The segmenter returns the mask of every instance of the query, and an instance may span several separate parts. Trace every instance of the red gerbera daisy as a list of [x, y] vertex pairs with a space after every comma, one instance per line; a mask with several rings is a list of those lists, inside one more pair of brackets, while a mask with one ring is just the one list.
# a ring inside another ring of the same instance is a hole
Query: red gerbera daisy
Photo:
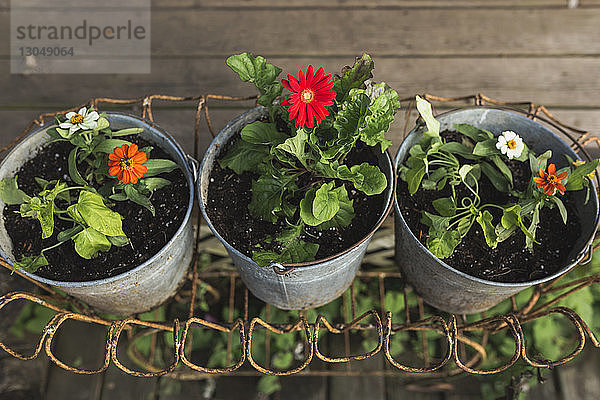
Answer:
[[123, 144], [123, 145], [114, 149], [113, 153], [110, 153], [108, 162], [110, 175], [115, 176], [125, 184], [131, 183], [136, 184], [141, 177], [147, 172], [147, 166], [141, 165], [147, 161], [147, 156], [145, 152], [139, 152], [137, 144], [126, 145], [128, 144]]
[[313, 66], [309, 65], [305, 76], [301, 69], [298, 74], [299, 80], [293, 76], [288, 74], [288, 80], [283, 79], [282, 84], [289, 90], [293, 92], [288, 99], [281, 102], [282, 105], [289, 106], [289, 120], [295, 119], [295, 126], [306, 126], [311, 129], [314, 125], [314, 118], [319, 123], [330, 114], [325, 107], [333, 104], [332, 100], [336, 97], [336, 93], [332, 88], [334, 84], [330, 74], [325, 75], [321, 66], [313, 76]]
[[538, 176], [533, 177], [533, 181], [537, 183], [539, 188], [542, 188], [543, 193], [550, 195], [554, 195], [556, 190], [557, 190], [564, 195], [566, 189], [564, 185], [560, 183], [560, 182], [567, 177], [568, 173], [566, 172], [556, 175], [556, 169], [555, 164], [550, 164], [548, 167], [548, 174], [544, 173], [543, 169], [539, 168]]

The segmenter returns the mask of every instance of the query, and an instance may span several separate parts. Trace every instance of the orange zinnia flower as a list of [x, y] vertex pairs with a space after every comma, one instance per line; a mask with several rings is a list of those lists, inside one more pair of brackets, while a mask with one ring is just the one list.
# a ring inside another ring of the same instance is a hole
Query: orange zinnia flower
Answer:
[[114, 149], [113, 153], [109, 153], [109, 159], [108, 163], [109, 167], [109, 173], [111, 176], [115, 176], [125, 184], [131, 183], [136, 184], [141, 177], [147, 172], [147, 168], [143, 165], [147, 160], [147, 155], [143, 152], [139, 152], [137, 144], [126, 145], [128, 144], [123, 144], [123, 145]]
[[564, 194], [566, 189], [564, 185], [560, 183], [560, 182], [567, 177], [568, 173], [566, 172], [556, 175], [556, 169], [555, 164], [550, 164], [548, 167], [548, 174], [544, 173], [543, 169], [539, 168], [538, 176], [533, 177], [533, 181], [536, 182], [539, 188], [542, 188], [543, 193], [550, 195], [554, 195], [557, 189], [560, 193], [560, 194]]

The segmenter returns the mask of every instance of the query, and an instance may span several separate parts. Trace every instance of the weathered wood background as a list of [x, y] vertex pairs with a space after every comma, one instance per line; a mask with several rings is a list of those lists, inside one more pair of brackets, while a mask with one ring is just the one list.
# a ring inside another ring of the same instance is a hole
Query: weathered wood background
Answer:
[[[133, 98], [151, 94], [166, 94], [182, 96], [205, 94], [253, 95], [251, 86], [243, 83], [225, 66], [225, 57], [247, 50], [264, 56], [291, 74], [311, 63], [334, 73], [363, 52], [369, 52], [375, 61], [375, 79], [385, 81], [397, 90], [402, 97], [425, 92], [445, 96], [459, 96], [480, 93], [499, 100], [528, 101], [545, 105], [565, 122], [600, 136], [600, 0], [346, 0], [327, 1], [319, 0], [152, 0], [152, 58], [150, 74], [56, 75], [11, 75], [9, 64], [9, 38], [10, 15], [8, 0], [0, 0], [0, 88], [0, 145], [8, 144], [37, 114], [71, 107], [93, 97]], [[47, 368], [44, 360], [27, 364], [1, 355], [0, 398], [34, 398], [40, 390], [49, 399], [144, 399], [148, 398], [175, 399], [200, 396], [202, 384], [129, 378], [113, 368], [101, 377], [73, 376], [55, 367]], [[408, 391], [391, 378], [318, 378], [299, 384], [303, 378], [285, 379], [281, 398], [332, 399], [398, 399], [404, 397], [434, 399], [479, 399], [477, 383], [453, 385], [461, 392], [414, 393]], [[596, 375], [590, 372], [598, 369], [598, 356], [594, 352], [579, 364], [560, 369], [536, 393], [538, 398], [555, 399], [599, 398], [600, 389]], [[187, 152], [192, 153], [195, 106], [158, 103], [154, 107], [156, 121], [181, 141]], [[101, 338], [101, 334], [79, 326], [73, 328], [71, 339], [57, 343], [68, 358], [89, 351], [92, 338]], [[224, 378], [216, 390], [218, 398], [253, 398], [255, 380], [250, 378]], [[215, 103], [211, 113], [217, 128], [252, 105], [248, 102], [240, 104]], [[397, 123], [389, 135], [398, 148], [400, 130]], [[200, 155], [211, 139], [204, 127]]]

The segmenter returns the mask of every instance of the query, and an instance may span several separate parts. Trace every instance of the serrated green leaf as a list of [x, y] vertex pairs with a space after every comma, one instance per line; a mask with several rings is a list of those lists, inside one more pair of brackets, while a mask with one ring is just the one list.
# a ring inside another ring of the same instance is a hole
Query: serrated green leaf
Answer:
[[440, 129], [440, 123], [435, 118], [433, 114], [432, 106], [427, 100], [423, 99], [419, 96], [416, 96], [416, 106], [419, 113], [425, 122], [427, 126], [427, 130], [424, 134], [431, 137], [439, 137]]
[[375, 146], [379, 143], [382, 153], [391, 145], [391, 141], [384, 137], [394, 119], [395, 114], [400, 105], [398, 93], [383, 82], [368, 87], [367, 92], [370, 96], [371, 100], [369, 107], [369, 113], [366, 115], [364, 124], [358, 127], [361, 140], [370, 146]]
[[237, 73], [242, 81], [254, 83], [259, 90], [264, 88], [269, 85], [274, 83], [282, 70], [274, 65], [267, 63], [264, 57], [260, 56], [255, 57], [251, 54], [246, 52], [228, 57], [226, 63], [233, 71]]
[[482, 228], [487, 245], [492, 248], [496, 248], [498, 243], [497, 238], [495, 227], [492, 223], [493, 217], [489, 211], [485, 210], [479, 214], [476, 218], [476, 220]]
[[253, 144], [240, 140], [230, 148], [224, 156], [218, 161], [222, 169], [223, 168], [229, 168], [238, 174], [242, 174], [243, 172], [255, 170], [258, 165], [269, 155], [269, 146]]
[[76, 252], [83, 258], [90, 259], [96, 256], [101, 251], [108, 251], [112, 245], [105, 235], [101, 233], [92, 227], [88, 227], [73, 237], [74, 244]]
[[333, 90], [336, 92], [336, 96], [335, 100], [340, 103], [344, 100], [352, 89], [359, 88], [364, 88], [365, 81], [372, 78], [372, 71], [374, 68], [374, 64], [371, 58], [368, 54], [364, 53], [360, 58], [356, 58], [354, 65], [351, 67], [347, 66], [342, 69], [340, 76], [336, 75], [335, 74]]
[[257, 180], [252, 182], [252, 198], [249, 207], [250, 214], [254, 217], [273, 222], [277, 222], [277, 212], [282, 211], [282, 202], [283, 196], [286, 191], [293, 191], [295, 187], [290, 185], [295, 179], [297, 175], [284, 175], [282, 172], [275, 172], [271, 174], [262, 174]]
[[23, 191], [18, 188], [18, 184], [17, 182], [18, 176], [14, 176], [13, 178], [5, 178], [0, 181], [0, 197], [5, 204], [11, 205], [15, 205], [22, 204], [29, 201], [32, 198]]
[[354, 89], [349, 94], [348, 98], [342, 103], [333, 123], [334, 128], [339, 132], [339, 136], [343, 139], [355, 137], [360, 127], [362, 126], [369, 111], [370, 98], [365, 94], [364, 90]]
[[359, 165], [355, 165], [350, 168], [351, 173], [360, 173], [364, 178], [362, 183], [354, 182], [354, 187], [368, 195], [373, 195], [382, 193], [387, 186], [387, 179], [385, 175], [377, 166], [373, 166], [366, 162]]

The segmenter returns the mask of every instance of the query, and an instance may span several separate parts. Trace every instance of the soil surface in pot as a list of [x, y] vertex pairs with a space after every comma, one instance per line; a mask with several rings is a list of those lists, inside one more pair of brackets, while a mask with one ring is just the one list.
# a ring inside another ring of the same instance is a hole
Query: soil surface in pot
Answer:
[[[248, 207], [251, 200], [251, 192], [252, 180], [259, 176], [248, 172], [238, 175], [230, 169], [222, 169], [219, 164], [215, 163], [210, 175], [206, 211], [216, 229], [226, 241], [239, 251], [250, 257], [257, 244], [261, 244], [264, 250], [275, 250], [275, 243], [267, 243], [267, 237], [279, 235], [287, 225], [282, 221], [275, 224], [254, 218], [249, 214]], [[345, 184], [349, 197], [353, 202], [355, 216], [351, 224], [344, 228], [333, 228], [321, 231], [309, 226], [305, 227], [308, 233], [301, 236], [304, 241], [319, 244], [316, 261], [345, 251], [360, 241], [371, 232], [380, 219], [385, 203], [385, 191], [378, 195], [368, 196], [354, 188], [351, 183]], [[371, 165], [378, 165], [376, 153], [380, 148], [373, 149], [361, 143], [348, 155], [346, 164], [350, 166], [368, 161]], [[225, 154], [234, 141], [230, 141], [221, 151], [221, 155]], [[301, 187], [311, 183], [310, 179], [297, 184]], [[240, 140], [238, 135], [234, 135], [235, 140]], [[299, 197], [295, 203], [299, 205]]]
[[[469, 275], [482, 279], [499, 282], [524, 282], [540, 279], [553, 274], [566, 266], [570, 252], [581, 233], [580, 219], [574, 204], [574, 193], [566, 192], [564, 196], [559, 195], [568, 212], [567, 225], [564, 224], [557, 208], [551, 209], [544, 207], [540, 215], [541, 221], [536, 233], [536, 240], [541, 243], [534, 245], [533, 252], [525, 248], [525, 236], [519, 232], [502, 242], [494, 249], [487, 246], [480, 224], [475, 223], [451, 256], [443, 260], [447, 264]], [[408, 193], [408, 187], [405, 181], [398, 179], [397, 198], [400, 209], [407, 224], [415, 236], [425, 245], [429, 228], [420, 222], [422, 210], [437, 214], [432, 204], [435, 199], [450, 196], [451, 192], [447, 185], [442, 191], [425, 190], [421, 188], [412, 196]], [[483, 174], [479, 182], [482, 204], [488, 203], [505, 204], [516, 201], [510, 195], [498, 192]], [[512, 172], [515, 188], [520, 191], [526, 188], [531, 178], [529, 163], [511, 161], [507, 163]], [[460, 135], [453, 132], [444, 132], [440, 135], [450, 141], [460, 141]], [[499, 221], [501, 214], [496, 210], [489, 210], [494, 217], [494, 222]], [[465, 192], [457, 191], [459, 196], [466, 195], [466, 189], [461, 185]]]
[[[39, 268], [34, 274], [48, 279], [73, 282], [91, 281], [111, 277], [129, 271], [146, 261], [162, 249], [178, 230], [186, 214], [189, 200], [189, 190], [184, 174], [179, 168], [171, 172], [160, 176], [171, 181], [171, 185], [155, 191], [150, 200], [156, 209], [156, 217], [152, 215], [147, 209], [132, 202], [114, 202], [112, 209], [123, 217], [123, 229], [131, 243], [123, 247], [112, 246], [108, 252], [100, 252], [97, 257], [89, 260], [84, 259], [75, 252], [72, 240], [45, 253], [50, 265]], [[58, 179], [73, 186], [67, 171], [67, 159], [72, 146], [66, 142], [55, 142], [46, 146], [33, 158], [25, 163], [17, 172], [19, 188], [31, 195], [40, 192], [40, 187], [35, 181], [35, 177], [51, 180]], [[15, 212], [20, 206], [5, 206], [3, 214], [5, 226], [13, 243], [13, 255], [19, 259], [24, 255], [37, 255], [44, 248], [56, 243], [56, 236], [58, 232], [71, 227], [72, 223], [55, 218], [55, 228], [53, 236], [45, 240], [41, 240], [41, 230], [38, 220], [23, 218]], [[154, 146], [150, 157], [172, 159], [166, 152], [149, 142], [137, 137], [125, 137], [125, 139], [136, 143], [139, 147]]]

